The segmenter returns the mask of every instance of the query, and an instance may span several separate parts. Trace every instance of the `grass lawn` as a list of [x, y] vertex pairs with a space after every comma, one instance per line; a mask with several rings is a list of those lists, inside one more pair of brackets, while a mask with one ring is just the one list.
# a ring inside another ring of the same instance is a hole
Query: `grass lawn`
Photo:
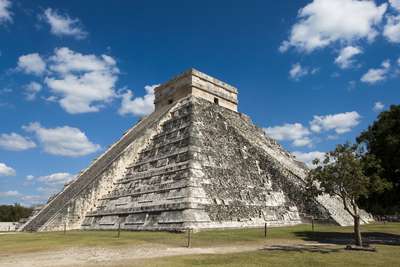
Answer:
[[[343, 247], [352, 241], [352, 227], [341, 227], [326, 225], [316, 225], [315, 232], [311, 231], [311, 225], [300, 225], [292, 227], [272, 228], [268, 229], [267, 241], [264, 237], [264, 229], [215, 230], [211, 231], [205, 231], [193, 234], [192, 247], [246, 246], [259, 245], [288, 244], [288, 245], [276, 248], [276, 250], [264, 249], [248, 252], [231, 254], [195, 255], [177, 256], [139, 260], [128, 262], [118, 262], [115, 266], [268, 266], [400, 266], [400, 224], [393, 223], [389, 224], [370, 224], [362, 227], [364, 239], [379, 250], [375, 252], [354, 252], [344, 251]], [[69, 231], [65, 236], [62, 232], [44, 233], [30, 233], [4, 234], [0, 235], [0, 256], [17, 255], [21, 253], [42, 251], [59, 250], [72, 247], [92, 247], [113, 248], [146, 245], [146, 246], [159, 245], [176, 248], [186, 246], [187, 235], [183, 233], [149, 232], [121, 232], [121, 237], [117, 239], [117, 233], [110, 231]], [[312, 242], [326, 245], [316, 247], [304, 246], [297, 248], [289, 246], [289, 244], [301, 244], [307, 242]]]
[[150, 260], [144, 260], [113, 265], [113, 267], [143, 266], [148, 267], [153, 266], [166, 267], [172, 266], [176, 267], [191, 266], [227, 266], [231, 267], [258, 266], [334, 266], [342, 267], [359, 266], [400, 266], [400, 249], [392, 246], [385, 246], [377, 245], [378, 253], [364, 252], [351, 252], [340, 249], [329, 252], [313, 252], [305, 250], [293, 251], [258, 251], [242, 253], [214, 255], [196, 255], [173, 257], [159, 258]]

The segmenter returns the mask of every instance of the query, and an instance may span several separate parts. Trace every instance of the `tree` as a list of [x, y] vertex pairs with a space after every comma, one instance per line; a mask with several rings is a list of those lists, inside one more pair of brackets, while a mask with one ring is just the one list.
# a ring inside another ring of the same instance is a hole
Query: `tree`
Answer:
[[389, 110], [381, 113], [378, 118], [368, 129], [361, 133], [357, 140], [358, 144], [366, 148], [366, 154], [374, 157], [380, 161], [383, 169], [383, 175], [393, 186], [393, 187], [383, 192], [373, 194], [367, 198], [361, 198], [359, 204], [371, 212], [382, 215], [400, 213], [400, 105], [392, 105]]
[[33, 209], [31, 208], [24, 207], [17, 203], [13, 205], [0, 205], [0, 222], [16, 222], [20, 220], [21, 218], [25, 218], [29, 217], [32, 213]]
[[322, 162], [317, 159], [313, 162], [317, 168], [310, 171], [307, 181], [308, 188], [308, 192], [312, 192], [316, 195], [325, 193], [331, 196], [340, 198], [343, 203], [345, 210], [353, 217], [354, 223], [354, 232], [355, 244], [362, 247], [362, 241], [360, 227], [360, 211], [357, 203], [360, 197], [367, 197], [372, 192], [384, 190], [388, 185], [380, 176], [381, 169], [378, 161], [374, 157], [363, 155], [354, 145], [346, 144], [344, 145], [338, 145], [335, 150], [327, 153]]

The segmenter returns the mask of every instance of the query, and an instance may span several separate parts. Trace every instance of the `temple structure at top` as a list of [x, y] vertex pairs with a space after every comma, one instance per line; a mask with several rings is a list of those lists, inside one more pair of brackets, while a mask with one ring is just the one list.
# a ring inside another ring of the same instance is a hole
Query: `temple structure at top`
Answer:
[[210, 102], [212, 102], [226, 108], [237, 112], [238, 108], [238, 92], [236, 88], [226, 83], [194, 69], [191, 69], [154, 89], [155, 90], [155, 109], [157, 110], [167, 105], [169, 105], [187, 96], [193, 96], [204, 99]]

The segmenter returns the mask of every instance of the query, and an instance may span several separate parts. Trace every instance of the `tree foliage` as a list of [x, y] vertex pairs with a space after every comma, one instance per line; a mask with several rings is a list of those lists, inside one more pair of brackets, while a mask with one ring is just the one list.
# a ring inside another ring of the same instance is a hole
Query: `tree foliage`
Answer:
[[380, 192], [390, 185], [380, 177], [382, 170], [378, 160], [372, 156], [365, 156], [354, 145], [346, 144], [337, 146], [334, 151], [328, 152], [322, 162], [317, 159], [313, 161], [317, 168], [310, 171], [307, 182], [309, 191], [317, 195], [323, 193], [340, 198], [343, 203], [344, 209], [354, 218], [354, 228], [356, 245], [362, 246], [361, 234], [359, 226], [360, 224], [360, 212], [357, 203], [361, 197], [367, 198], [373, 192]]
[[382, 169], [382, 176], [390, 182], [393, 186], [387, 190], [373, 193], [368, 198], [362, 197], [360, 200], [360, 205], [375, 214], [400, 214], [400, 105], [392, 105], [389, 110], [381, 113], [373, 124], [357, 138], [358, 144], [364, 147], [366, 151], [366, 156], [372, 157], [380, 161]]
[[11, 205], [0, 205], [0, 221], [3, 222], [16, 222], [23, 218], [29, 217], [32, 213], [33, 209], [22, 206], [16, 203], [17, 204]]

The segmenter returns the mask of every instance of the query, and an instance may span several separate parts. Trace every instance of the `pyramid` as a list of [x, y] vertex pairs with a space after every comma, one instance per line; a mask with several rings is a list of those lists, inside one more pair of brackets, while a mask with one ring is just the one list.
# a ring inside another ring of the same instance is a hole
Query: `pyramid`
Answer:
[[[352, 224], [352, 219], [344, 209], [340, 200], [326, 195], [313, 199], [307, 197], [304, 182], [308, 169], [274, 140], [267, 136], [262, 129], [254, 125], [249, 117], [238, 112], [237, 89], [227, 84], [194, 69], [191, 69], [155, 89], [155, 111], [141, 120], [123, 135], [121, 139], [111, 146], [73, 181], [47, 203], [44, 208], [29, 219], [22, 229], [26, 231], [54, 231], [66, 229], [104, 229], [149, 230], [181, 231], [188, 228], [197, 229], [259, 227], [266, 223], [271, 226], [293, 225], [303, 223], [312, 217], [343, 226]], [[362, 218], [366, 222], [370, 218], [366, 215]]]

